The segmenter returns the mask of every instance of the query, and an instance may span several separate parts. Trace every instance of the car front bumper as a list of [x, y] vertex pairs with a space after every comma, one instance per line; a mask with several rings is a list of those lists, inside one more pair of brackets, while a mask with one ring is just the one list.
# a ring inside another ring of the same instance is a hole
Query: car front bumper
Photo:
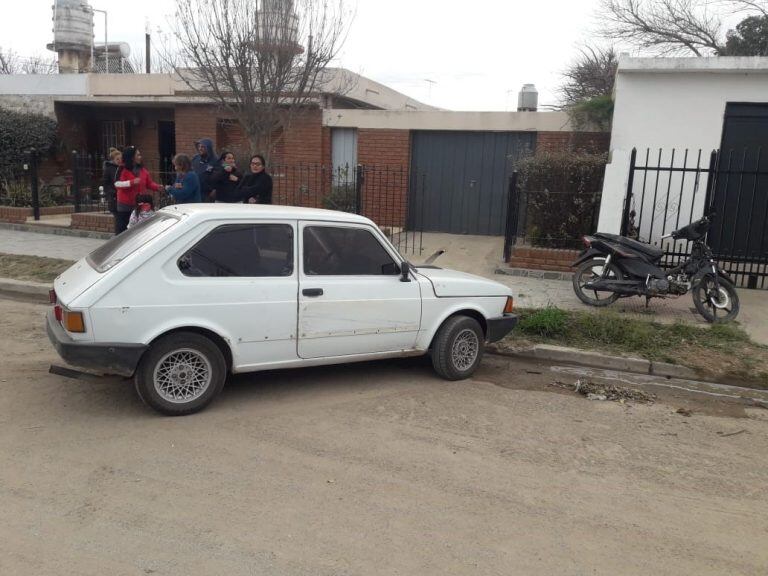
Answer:
[[125, 376], [132, 376], [143, 353], [147, 350], [148, 346], [141, 344], [80, 342], [73, 340], [56, 319], [52, 309], [47, 313], [47, 330], [48, 336], [61, 358], [69, 364], [79, 367], [93, 370], [107, 374], [113, 374]]
[[500, 340], [506, 336], [518, 323], [518, 316], [514, 314], [505, 314], [503, 317], [487, 319], [487, 342], [495, 342]]

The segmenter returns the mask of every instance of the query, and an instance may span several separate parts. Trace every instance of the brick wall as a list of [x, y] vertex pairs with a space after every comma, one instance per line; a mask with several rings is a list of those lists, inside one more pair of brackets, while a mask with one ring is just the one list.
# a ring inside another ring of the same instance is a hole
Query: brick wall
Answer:
[[596, 132], [537, 132], [536, 153], [573, 151], [599, 153], [608, 151], [610, 142], [610, 133]]
[[407, 213], [410, 155], [410, 130], [359, 129], [358, 134], [358, 163], [368, 166], [374, 166], [374, 176], [366, 178], [363, 189], [363, 214], [370, 218], [380, 226], [398, 228], [404, 226]]
[[[33, 209], [30, 207], [16, 207], [0, 206], [0, 221], [4, 222], [19, 223], [24, 223], [33, 216]], [[73, 213], [75, 207], [71, 206], [56, 206], [52, 207], [44, 207], [40, 208], [40, 212], [41, 216], [45, 216], [67, 214]]]
[[176, 105], [175, 110], [176, 153], [185, 153], [192, 156], [196, 153], [194, 149], [194, 142], [202, 138], [210, 138], [215, 141], [217, 140], [217, 121], [218, 115], [216, 107], [209, 105]]
[[72, 215], [70, 228], [74, 229], [113, 233], [115, 228], [113, 214], [105, 213], [76, 213]]
[[579, 254], [579, 250], [554, 249], [531, 247], [517, 247], [513, 247], [511, 255], [508, 261], [509, 266], [516, 268], [568, 272], [572, 271], [571, 264], [575, 261]]

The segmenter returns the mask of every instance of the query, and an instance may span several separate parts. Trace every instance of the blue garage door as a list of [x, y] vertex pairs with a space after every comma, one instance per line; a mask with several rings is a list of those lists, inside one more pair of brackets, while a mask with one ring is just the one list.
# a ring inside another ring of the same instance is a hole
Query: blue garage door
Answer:
[[535, 133], [512, 132], [417, 131], [413, 133], [411, 171], [413, 178], [409, 221], [413, 229], [426, 231], [483, 235], [504, 235], [508, 180], [517, 160], [532, 153], [535, 145]]

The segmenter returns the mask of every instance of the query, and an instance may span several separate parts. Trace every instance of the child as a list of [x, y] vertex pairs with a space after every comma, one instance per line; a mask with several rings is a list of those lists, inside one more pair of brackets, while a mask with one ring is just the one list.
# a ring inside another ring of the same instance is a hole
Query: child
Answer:
[[136, 198], [136, 207], [131, 214], [128, 225], [128, 229], [149, 218], [155, 214], [154, 209], [153, 195], [139, 194]]

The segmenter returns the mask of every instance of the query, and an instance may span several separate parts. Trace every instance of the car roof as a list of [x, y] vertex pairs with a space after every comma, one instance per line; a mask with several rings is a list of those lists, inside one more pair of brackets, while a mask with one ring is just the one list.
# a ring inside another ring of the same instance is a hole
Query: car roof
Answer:
[[338, 211], [322, 209], [275, 205], [214, 203], [192, 203], [167, 206], [161, 212], [180, 214], [202, 218], [233, 219], [249, 218], [262, 219], [287, 219], [332, 221], [371, 224], [369, 219], [356, 214]]

